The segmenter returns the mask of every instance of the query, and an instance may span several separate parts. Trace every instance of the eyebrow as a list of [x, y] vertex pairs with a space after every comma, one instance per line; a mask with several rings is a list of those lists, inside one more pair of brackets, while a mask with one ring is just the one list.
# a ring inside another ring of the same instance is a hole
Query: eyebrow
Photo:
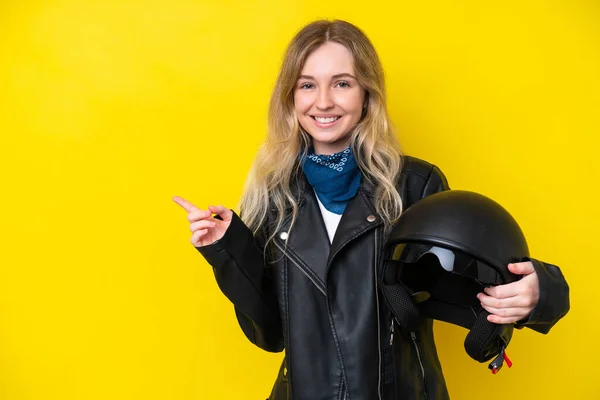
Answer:
[[[332, 76], [332, 79], [337, 79], [345, 77], [348, 77], [356, 80], [356, 77], [348, 73], [340, 73], [342, 74], [337, 74]], [[304, 79], [315, 80], [315, 78], [311, 76], [307, 75], [300, 75], [298, 79]]]

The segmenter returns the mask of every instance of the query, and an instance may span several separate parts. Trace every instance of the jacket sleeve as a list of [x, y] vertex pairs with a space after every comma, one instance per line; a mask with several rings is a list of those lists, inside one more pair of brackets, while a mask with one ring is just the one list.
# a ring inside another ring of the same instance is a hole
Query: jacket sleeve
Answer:
[[539, 287], [539, 299], [536, 306], [532, 311], [528, 319], [517, 323], [515, 327], [519, 329], [526, 327], [540, 333], [547, 334], [554, 325], [563, 317], [567, 314], [570, 309], [569, 286], [559, 267], [528, 257], [520, 261], [531, 261], [538, 277]]
[[263, 252], [251, 232], [234, 211], [230, 225], [222, 238], [211, 245], [196, 247], [212, 267], [218, 286], [227, 298], [233, 303], [238, 321], [244, 333], [251, 342], [263, 349], [270, 352], [279, 352], [283, 350], [283, 339], [282, 328], [278, 308], [277, 299], [269, 271], [265, 266]]

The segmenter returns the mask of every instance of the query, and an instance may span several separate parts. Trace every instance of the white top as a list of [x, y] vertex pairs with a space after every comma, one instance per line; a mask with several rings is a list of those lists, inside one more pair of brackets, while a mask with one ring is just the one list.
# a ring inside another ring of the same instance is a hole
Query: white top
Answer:
[[323, 218], [327, 231], [329, 237], [330, 243], [333, 241], [334, 235], [336, 231], [342, 216], [329, 211], [324, 206], [321, 202], [318, 197], [315, 193]]

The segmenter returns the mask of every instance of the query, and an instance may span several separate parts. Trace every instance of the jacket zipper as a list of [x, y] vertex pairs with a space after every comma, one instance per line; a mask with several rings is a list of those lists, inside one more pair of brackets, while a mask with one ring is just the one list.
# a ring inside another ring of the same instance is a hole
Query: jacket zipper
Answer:
[[273, 241], [278, 248], [307, 278], [309, 278], [318, 290], [325, 295], [326, 295], [325, 291], [311, 275], [305, 270], [303, 266], [302, 266], [286, 253], [286, 252], [275, 240]]
[[377, 229], [375, 229], [374, 236], [374, 243], [375, 247], [374, 252], [374, 264], [375, 286], [375, 291], [377, 314], [377, 321], [378, 343], [379, 362], [378, 373], [378, 399], [382, 400], [381, 390], [382, 372], [382, 355], [381, 340], [380, 317], [379, 303], [378, 282], [378, 250]]
[[411, 334], [410, 335], [414, 345], [419, 363], [421, 370], [422, 374], [422, 378], [423, 390], [424, 399], [427, 399], [428, 397], [426, 384], [425, 373], [424, 365], [423, 364], [420, 351], [418, 346], [416, 333], [414, 331], [409, 333]]

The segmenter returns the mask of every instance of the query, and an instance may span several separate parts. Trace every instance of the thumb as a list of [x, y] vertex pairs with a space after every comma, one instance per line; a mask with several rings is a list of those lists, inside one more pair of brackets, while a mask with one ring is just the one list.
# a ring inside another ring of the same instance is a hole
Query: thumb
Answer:
[[525, 261], [527, 262], [513, 263], [509, 264], [508, 267], [510, 271], [514, 274], [521, 275], [527, 275], [532, 273], [536, 271], [535, 270], [531, 261]]
[[229, 221], [232, 217], [232, 212], [231, 210], [220, 205], [218, 206], [208, 206], [209, 210], [213, 213], [218, 215], [225, 221]]

